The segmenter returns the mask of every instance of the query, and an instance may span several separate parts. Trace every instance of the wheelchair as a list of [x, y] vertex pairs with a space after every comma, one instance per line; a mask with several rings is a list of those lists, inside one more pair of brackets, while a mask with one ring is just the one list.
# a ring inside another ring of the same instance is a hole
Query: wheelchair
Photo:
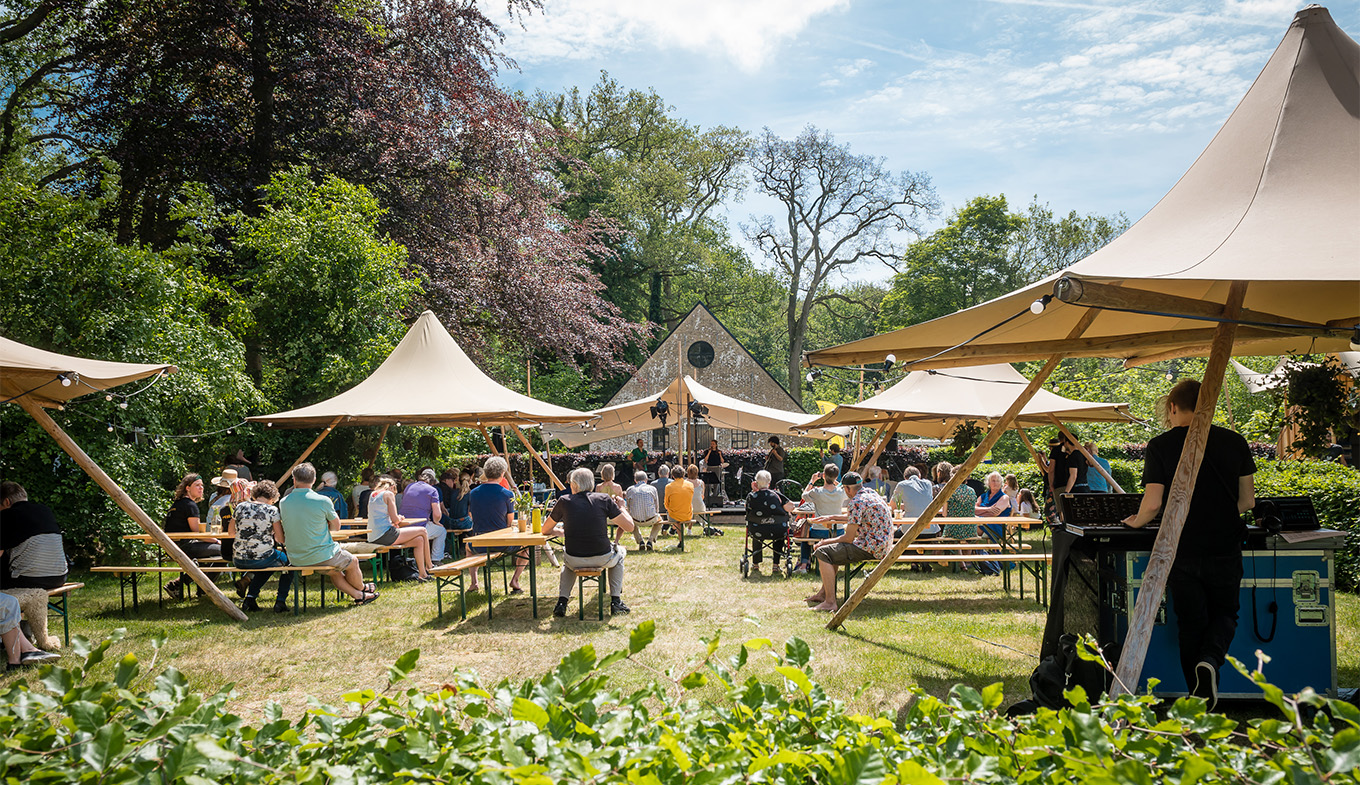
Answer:
[[[793, 561], [793, 551], [794, 545], [790, 528], [786, 522], [782, 539], [777, 536], [761, 536], [758, 543], [753, 545], [754, 539], [750, 529], [752, 522], [748, 521], [743, 527], [744, 537], [743, 555], [739, 564], [740, 573], [743, 578], [749, 577], [754, 555], [758, 552], [762, 555], [762, 562], [767, 554], [773, 567], [772, 574], [782, 574], [786, 577], [792, 577], [794, 568]], [[775, 556], [781, 548], [776, 546], [782, 546], [783, 557], [782, 566]]]

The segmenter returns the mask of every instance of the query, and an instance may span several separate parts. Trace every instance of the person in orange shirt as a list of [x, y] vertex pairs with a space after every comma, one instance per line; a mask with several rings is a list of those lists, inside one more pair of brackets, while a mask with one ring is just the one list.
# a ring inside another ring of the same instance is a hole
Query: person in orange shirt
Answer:
[[671, 522], [679, 535], [681, 526], [692, 525], [694, 514], [693, 510], [694, 486], [678, 469], [665, 489], [664, 505]]

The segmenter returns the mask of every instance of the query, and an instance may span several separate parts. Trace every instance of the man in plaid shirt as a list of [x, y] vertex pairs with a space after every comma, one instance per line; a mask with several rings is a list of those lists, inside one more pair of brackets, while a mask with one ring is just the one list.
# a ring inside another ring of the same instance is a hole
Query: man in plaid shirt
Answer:
[[886, 556], [893, 541], [893, 528], [891, 511], [881, 496], [865, 486], [860, 475], [850, 471], [842, 479], [842, 486], [848, 499], [846, 514], [814, 518], [813, 523], [839, 521], [845, 521], [845, 532], [839, 536], [827, 539], [817, 544], [814, 553], [818, 563], [822, 584], [821, 589], [806, 601], [816, 603], [814, 610], [832, 612], [837, 611], [836, 594], [837, 567], [870, 560], [880, 560]]

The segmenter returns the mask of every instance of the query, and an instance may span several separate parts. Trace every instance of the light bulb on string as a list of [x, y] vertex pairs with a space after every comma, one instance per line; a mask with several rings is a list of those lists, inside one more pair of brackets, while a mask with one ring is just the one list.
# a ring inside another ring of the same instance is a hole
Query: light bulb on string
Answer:
[[127, 401], [123, 401], [119, 403], [119, 408], [126, 410], [129, 406], [129, 405]]
[[1043, 313], [1047, 305], [1052, 299], [1052, 294], [1046, 294], [1032, 302], [1029, 308], [1032, 314], [1039, 315]]
[[114, 399], [113, 398], [112, 394], [106, 394], [105, 399], [107, 401], [111, 401]]
[[66, 374], [58, 374], [58, 379], [60, 380], [63, 387], [67, 387], [71, 386], [72, 382], [71, 378]]
[[112, 432], [114, 431], [114, 427], [111, 423], [107, 425], [107, 430], [108, 432]]

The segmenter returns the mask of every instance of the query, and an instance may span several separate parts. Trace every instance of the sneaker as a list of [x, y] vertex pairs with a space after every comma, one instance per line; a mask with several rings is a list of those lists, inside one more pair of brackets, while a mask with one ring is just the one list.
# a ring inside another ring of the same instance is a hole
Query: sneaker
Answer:
[[25, 665], [30, 665], [43, 663], [60, 659], [60, 655], [56, 653], [39, 650], [22, 652], [20, 659], [20, 664]]
[[245, 597], [242, 602], [241, 607], [243, 611], [252, 612], [259, 611], [260, 608], [255, 597]]
[[176, 579], [164, 585], [164, 592], [173, 600], [180, 601], [184, 599], [184, 587], [181, 579]]
[[613, 597], [611, 600], [611, 607], [610, 605], [611, 614], [625, 614], [630, 613], [630, 608], [624, 603], [620, 597]]
[[552, 613], [553, 616], [559, 618], [565, 617], [568, 606], [568, 598], [564, 597], [559, 597]]
[[239, 598], [246, 598], [246, 594], [251, 580], [248, 575], [243, 575], [235, 581], [235, 586]]
[[1206, 660], [1198, 662], [1195, 668], [1195, 684], [1191, 694], [1205, 699], [1207, 703], [1207, 710], [1213, 711], [1217, 702], [1217, 670], [1211, 662]]

